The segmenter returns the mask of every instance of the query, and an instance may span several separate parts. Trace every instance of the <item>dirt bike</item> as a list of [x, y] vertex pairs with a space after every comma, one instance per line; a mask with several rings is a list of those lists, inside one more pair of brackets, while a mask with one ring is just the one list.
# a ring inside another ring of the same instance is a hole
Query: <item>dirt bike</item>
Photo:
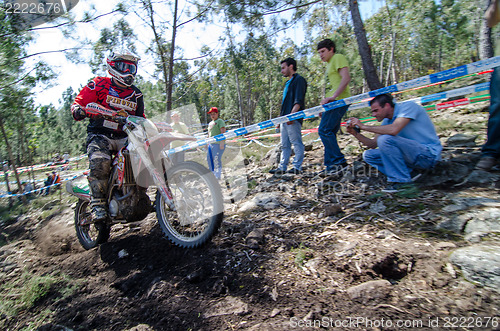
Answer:
[[[66, 184], [66, 191], [80, 199], [75, 208], [75, 229], [80, 244], [86, 249], [91, 249], [109, 240], [112, 224], [135, 222], [142, 220], [155, 209], [159, 225], [168, 239], [177, 246], [188, 248], [198, 247], [209, 241], [217, 231], [223, 219], [223, 199], [220, 186], [213, 173], [201, 164], [190, 161], [173, 164], [166, 152], [173, 140], [196, 140], [193, 136], [173, 133], [168, 123], [154, 123], [147, 119], [111, 110], [97, 104], [91, 103], [84, 108], [88, 117], [100, 117], [122, 126], [128, 137], [126, 145], [113, 157], [106, 198], [109, 214], [108, 220], [97, 222], [93, 221], [90, 209], [91, 196], [88, 181], [71, 181]], [[147, 190], [151, 186], [156, 186], [156, 196], [153, 209]]]

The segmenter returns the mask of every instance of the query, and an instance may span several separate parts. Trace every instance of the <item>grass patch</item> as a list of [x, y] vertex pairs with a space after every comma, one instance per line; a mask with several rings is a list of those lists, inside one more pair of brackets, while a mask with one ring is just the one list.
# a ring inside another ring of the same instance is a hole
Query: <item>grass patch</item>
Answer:
[[51, 275], [37, 276], [26, 271], [18, 278], [11, 282], [6, 283], [0, 287], [0, 292], [2, 295], [3, 299], [0, 303], [0, 314], [11, 317], [16, 315], [21, 311], [35, 307], [40, 302], [52, 295], [59, 300], [66, 298], [74, 293], [80, 286], [80, 282], [75, 282], [66, 275], [57, 273]]
[[248, 188], [249, 191], [255, 188], [258, 184], [256, 180], [254, 179], [251, 180], [247, 182]]
[[306, 247], [301, 243], [298, 248], [293, 248], [292, 247], [291, 252], [295, 254], [294, 263], [295, 261], [296, 266], [302, 269], [303, 269], [304, 265], [305, 262], [313, 256], [312, 251], [312, 250]]

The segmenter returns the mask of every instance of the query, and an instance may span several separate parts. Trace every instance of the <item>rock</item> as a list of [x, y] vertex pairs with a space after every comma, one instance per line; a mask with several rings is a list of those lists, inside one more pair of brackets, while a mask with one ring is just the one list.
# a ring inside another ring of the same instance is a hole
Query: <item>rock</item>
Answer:
[[256, 205], [264, 208], [265, 209], [274, 209], [280, 206], [279, 197], [279, 193], [273, 192], [265, 192], [257, 194], [253, 199], [252, 199]]
[[387, 207], [384, 205], [383, 201], [380, 200], [375, 203], [371, 204], [369, 208], [369, 211], [373, 213], [380, 213], [385, 211]]
[[251, 200], [243, 203], [238, 210], [237, 213], [241, 215], [247, 215], [256, 210], [257, 208], [258, 210], [258, 205], [252, 200]]
[[458, 162], [450, 161], [441, 161], [436, 164], [434, 168], [426, 174], [425, 186], [436, 186], [440, 185], [447, 184], [463, 183], [470, 171], [468, 166]]
[[200, 269], [192, 272], [186, 276], [186, 280], [190, 283], [196, 283], [200, 282], [203, 278], [203, 273]]
[[488, 208], [478, 213], [477, 213], [475, 217], [468, 221], [466, 225], [464, 230], [465, 234], [476, 233], [481, 233], [483, 234], [500, 232], [500, 222], [498, 221], [500, 218], [500, 209], [496, 208]]
[[354, 301], [358, 301], [362, 303], [366, 303], [371, 300], [378, 299], [382, 299], [386, 298], [389, 294], [392, 286], [390, 282], [386, 280], [373, 280], [348, 288], [347, 291], [348, 296]]
[[265, 156], [262, 159], [263, 162], [268, 166], [274, 167], [278, 165], [279, 164], [281, 151], [279, 146], [274, 148], [273, 148], [267, 152]]
[[128, 256], [129, 256], [128, 252], [124, 249], [120, 250], [118, 253], [118, 257], [120, 258], [124, 258]]
[[451, 231], [456, 233], [460, 233], [464, 230], [465, 225], [470, 218], [470, 216], [466, 215], [459, 215], [461, 216], [450, 218], [440, 222], [436, 225], [436, 229], [439, 230], [444, 230]]
[[472, 147], [476, 146], [475, 140], [476, 140], [478, 136], [476, 135], [456, 134], [452, 136], [446, 141], [446, 145], [452, 147], [450, 146], [457, 147]]
[[279, 309], [275, 308], [274, 308], [270, 314], [269, 317], [272, 318], [276, 316], [282, 312]]
[[247, 235], [246, 240], [246, 244], [249, 248], [254, 249], [258, 249], [261, 243], [262, 244], [264, 240], [264, 230], [262, 229], [254, 229]]
[[394, 233], [386, 229], [384, 229], [380, 231], [375, 235], [375, 238], [380, 239], [388, 239], [393, 237], [397, 237]]
[[320, 274], [318, 270], [322, 264], [323, 262], [323, 258], [321, 257], [317, 257], [307, 261], [304, 265], [304, 267], [308, 272], [306, 273], [311, 274], [314, 276], [319, 278]]
[[217, 316], [230, 315], [232, 314], [237, 315], [242, 315], [248, 313], [248, 304], [244, 302], [240, 299], [235, 297], [229, 296], [212, 306], [208, 308], [204, 314], [204, 318], [208, 318]]
[[325, 216], [333, 216], [342, 212], [342, 208], [340, 204], [329, 204], [325, 206], [324, 215]]
[[495, 182], [499, 180], [500, 176], [486, 171], [479, 170], [475, 170], [470, 173], [470, 174], [466, 179], [466, 183], [472, 185], [476, 185], [485, 186], [494, 185]]
[[490, 287], [500, 293], [500, 245], [491, 244], [482, 244], [474, 245], [458, 249], [453, 252], [450, 257], [450, 261], [461, 269], [464, 276], [467, 280], [478, 283], [484, 286]]
[[154, 328], [146, 324], [140, 324], [126, 330], [127, 331], [154, 331]]
[[456, 244], [449, 242], [440, 242], [436, 244], [434, 246], [436, 250], [442, 250], [453, 249], [457, 247]]

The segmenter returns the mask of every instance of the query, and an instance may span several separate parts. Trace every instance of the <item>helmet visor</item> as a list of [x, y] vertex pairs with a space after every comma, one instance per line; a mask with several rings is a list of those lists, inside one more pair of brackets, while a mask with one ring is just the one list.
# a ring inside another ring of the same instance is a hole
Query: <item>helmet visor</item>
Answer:
[[135, 75], [137, 72], [137, 65], [133, 63], [129, 62], [121, 61], [115, 61], [114, 65], [115, 69], [124, 74], [130, 74]]

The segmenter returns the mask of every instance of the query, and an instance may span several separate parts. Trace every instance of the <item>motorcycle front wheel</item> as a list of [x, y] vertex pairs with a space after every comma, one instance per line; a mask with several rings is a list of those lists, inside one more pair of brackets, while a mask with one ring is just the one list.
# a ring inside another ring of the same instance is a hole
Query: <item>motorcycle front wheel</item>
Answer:
[[167, 170], [166, 175], [170, 191], [174, 199], [175, 211], [170, 209], [162, 195], [158, 191], [156, 197], [156, 213], [161, 229], [170, 241], [179, 247], [190, 248], [198, 247], [209, 241], [218, 230], [222, 222], [223, 216], [223, 199], [220, 186], [214, 174], [207, 168], [196, 162], [189, 161], [178, 164]]
[[94, 248], [108, 240], [110, 235], [110, 226], [103, 222], [91, 223], [92, 218], [90, 210], [90, 202], [83, 200], [79, 200], [75, 208], [75, 228], [77, 237], [81, 245], [87, 250]]

